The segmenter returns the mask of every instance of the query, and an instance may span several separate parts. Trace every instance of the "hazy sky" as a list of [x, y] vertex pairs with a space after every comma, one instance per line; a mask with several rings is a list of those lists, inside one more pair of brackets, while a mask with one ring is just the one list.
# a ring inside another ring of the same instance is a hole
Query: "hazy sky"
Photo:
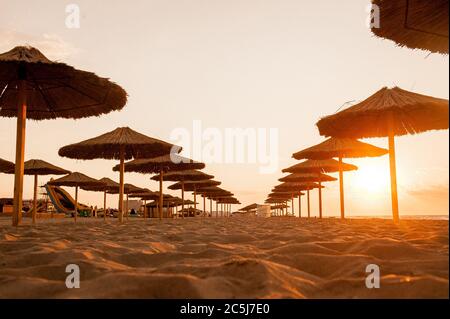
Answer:
[[[245, 205], [254, 202], [261, 203], [282, 174], [281, 169], [296, 163], [291, 157], [292, 153], [322, 141], [315, 124], [320, 117], [333, 113], [346, 102], [362, 100], [384, 86], [397, 85], [407, 90], [448, 99], [449, 61], [447, 56], [399, 48], [391, 42], [374, 37], [366, 25], [368, 1], [229, 0], [82, 1], [0, 1], [0, 53], [25, 43], [37, 47], [48, 57], [109, 78], [126, 88], [130, 100], [123, 110], [97, 118], [27, 122], [26, 158], [40, 158], [73, 171], [79, 171], [96, 178], [107, 176], [116, 180], [119, 176], [110, 169], [117, 162], [104, 160], [78, 161], [59, 157], [57, 152], [60, 147], [110, 131], [119, 126], [128, 126], [142, 133], [169, 141], [174, 128], [192, 129], [193, 120], [200, 120], [204, 128], [216, 128], [223, 132], [228, 128], [278, 128], [278, 171], [271, 174], [261, 174], [257, 163], [223, 164], [208, 164], [204, 172], [212, 174]], [[396, 138], [400, 209], [402, 214], [448, 214], [448, 191], [449, 141], [448, 130]], [[374, 159], [347, 160], [361, 167], [359, 171], [345, 174], [347, 215], [390, 214], [389, 171], [388, 156]], [[0, 118], [0, 158], [14, 160], [16, 119]], [[324, 193], [324, 215], [339, 215], [338, 183], [328, 183]], [[65, 26], [66, 6], [70, 3], [78, 4], [81, 14], [80, 29], [70, 29]], [[12, 197], [13, 177], [0, 173], [0, 197]], [[158, 188], [146, 175], [126, 174], [126, 181], [143, 187]], [[102, 194], [82, 191], [79, 198], [82, 203], [102, 205]], [[25, 177], [24, 198], [32, 197], [32, 177]], [[365, 141], [387, 148], [387, 139], [369, 139]], [[313, 191], [312, 208], [316, 212], [317, 194]], [[109, 204], [116, 207], [117, 196], [110, 196]], [[49, 177], [40, 177], [44, 183]]]

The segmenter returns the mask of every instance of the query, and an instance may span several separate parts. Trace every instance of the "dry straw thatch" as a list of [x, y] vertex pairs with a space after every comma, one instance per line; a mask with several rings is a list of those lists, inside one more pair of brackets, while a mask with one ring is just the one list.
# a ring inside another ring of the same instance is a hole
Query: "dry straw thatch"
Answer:
[[18, 46], [7, 52], [0, 54], [0, 93], [0, 116], [9, 117], [17, 117], [17, 103], [19, 99], [18, 81], [25, 80], [27, 110], [26, 115], [28, 119], [39, 120], [61, 118], [69, 118], [76, 119], [104, 114], [123, 108], [127, 101], [127, 94], [123, 88], [107, 79], [98, 76], [90, 72], [78, 70], [66, 64], [51, 61], [44, 56], [38, 49], [31, 47]]
[[172, 152], [177, 152], [181, 151], [181, 147], [153, 138], [137, 132], [127, 127], [120, 127], [112, 131], [84, 141], [62, 147], [59, 151], [59, 155], [79, 159], [93, 159], [97, 158], [108, 159], [115, 159], [120, 161], [118, 166], [119, 176], [119, 221], [123, 222], [124, 166], [124, 160], [135, 158], [143, 158], [156, 157], [168, 154]]
[[174, 150], [181, 151], [181, 147], [150, 137], [135, 131], [127, 127], [120, 127], [112, 131], [90, 139], [77, 143], [61, 147], [58, 153], [60, 156], [85, 160], [101, 158], [102, 159], [113, 159], [120, 160], [122, 151], [124, 160], [129, 160], [133, 158], [150, 158], [168, 154]]
[[24, 163], [24, 174], [27, 175], [61, 175], [70, 173], [70, 171], [64, 169], [39, 159], [32, 159], [25, 162]]
[[105, 191], [111, 194], [117, 194], [119, 191], [119, 183], [118, 183], [108, 178], [105, 177], [98, 180], [98, 181], [102, 183], [102, 185], [82, 185], [80, 188], [87, 191]]
[[339, 171], [339, 166], [341, 166], [342, 170], [345, 171], [357, 170], [357, 167], [355, 165], [344, 163], [340, 163], [333, 159], [328, 159], [324, 160], [307, 160], [282, 170], [282, 172], [287, 173], [320, 173], [324, 172], [328, 173], [335, 172]]
[[[185, 181], [183, 182], [191, 181], [195, 181], [206, 180], [214, 178], [214, 176], [212, 175], [207, 174], [197, 170], [193, 170], [171, 171], [164, 173], [162, 177], [164, 181]], [[152, 180], [159, 181], [160, 177], [160, 173], [151, 178]]]
[[[275, 186], [272, 191], [296, 191], [311, 190], [317, 188], [319, 188], [319, 184], [312, 182], [285, 182]], [[320, 187], [323, 188], [323, 186]]]
[[[388, 150], [374, 146], [370, 144], [359, 141], [355, 139], [347, 138], [341, 138], [331, 137], [323, 142], [293, 154], [293, 158], [298, 159], [328, 159], [334, 157], [339, 157], [339, 163], [342, 163], [342, 158], [371, 157], [375, 157], [385, 155], [388, 151]], [[345, 218], [344, 191], [343, 170], [339, 169], [340, 200], [341, 218]], [[284, 180], [280, 179], [280, 181], [290, 181], [286, 179]]]
[[419, 133], [430, 130], [448, 129], [449, 125], [449, 109], [448, 100], [432, 97], [411, 92], [396, 87], [392, 88], [388, 88], [384, 87], [365, 100], [359, 103], [332, 115], [320, 119], [316, 124], [319, 129], [320, 134], [326, 136], [356, 138], [381, 137], [385, 137], [392, 133], [396, 136]]
[[[161, 171], [165, 172], [179, 170], [202, 169], [205, 167], [205, 163], [198, 162], [173, 153], [174, 154], [165, 155], [157, 157], [145, 159], [138, 159], [125, 163], [125, 172], [136, 172], [146, 174], [156, 174], [161, 172]], [[116, 172], [119, 168], [118, 164], [113, 168]]]
[[[144, 174], [153, 174], [158, 173], [160, 174], [159, 185], [159, 193], [162, 194], [162, 188], [163, 176], [165, 172], [170, 171], [178, 171], [194, 169], [202, 169], [205, 167], [205, 163], [198, 162], [181, 156], [175, 153], [171, 153], [169, 154], [149, 159], [138, 159], [128, 162], [124, 164], [124, 171], [143, 173]], [[162, 209], [163, 199], [161, 194], [159, 201], [160, 201], [159, 210], [159, 214], [160, 220], [162, 217]], [[112, 170], [119, 170], [121, 166], [115, 166]]]
[[[202, 188], [212, 186], [217, 186], [221, 184], [221, 182], [213, 180], [207, 179], [209, 180], [189, 181], [185, 181], [184, 184], [184, 190], [187, 191], [196, 191], [198, 190], [200, 192]], [[172, 190], [179, 190], [183, 187], [181, 182], [179, 182], [169, 186], [168, 188]]]
[[449, 32], [448, 33], [449, 17], [449, 0], [372, 0], [372, 3], [379, 7], [380, 21], [380, 25], [372, 27], [372, 31], [376, 36], [392, 40], [400, 46], [404, 46], [414, 49], [421, 49], [444, 54], [448, 54]]
[[0, 173], [8, 173], [6, 174], [14, 173], [14, 163], [11, 162], [0, 158]]
[[286, 176], [279, 179], [279, 181], [284, 182], [316, 182], [320, 180], [320, 181], [325, 182], [332, 181], [336, 181], [337, 179], [331, 176], [322, 173], [316, 174], [318, 173], [293, 173], [295, 174], [290, 174]]
[[100, 187], [104, 185], [104, 183], [100, 181], [78, 172], [72, 172], [72, 173], [57, 179], [49, 181], [48, 184], [58, 186], [80, 187], [83, 186], [96, 186]]
[[37, 120], [61, 118], [69, 118], [76, 119], [104, 114], [123, 108], [127, 101], [127, 94], [121, 87], [105, 78], [99, 77], [93, 73], [77, 70], [67, 64], [50, 61], [38, 50], [32, 47], [18, 46], [7, 52], [0, 55], [0, 116], [7, 117], [17, 117], [16, 149], [14, 191], [14, 205], [12, 222], [13, 226], [19, 226], [22, 216], [23, 176], [25, 140], [25, 122], [27, 118]]
[[300, 151], [293, 154], [292, 157], [298, 160], [305, 159], [318, 159], [341, 158], [378, 157], [387, 154], [388, 150], [350, 138], [340, 138], [332, 137], [318, 144]]
[[[185, 204], [184, 200], [184, 196], [185, 188], [184, 186], [187, 181], [194, 181], [207, 180], [215, 177], [207, 174], [197, 170], [191, 169], [192, 170], [173, 171], [169, 171], [165, 173], [156, 175], [150, 179], [158, 181], [160, 180], [169, 181], [180, 181], [181, 187], [180, 187], [182, 195], [181, 202], [183, 210]], [[184, 219], [184, 214], [183, 217]]]
[[316, 123], [321, 135], [329, 136], [354, 138], [375, 137], [388, 137], [390, 166], [392, 209], [393, 219], [397, 224], [400, 219], [399, 215], [397, 187], [395, 144], [395, 136], [418, 133], [431, 130], [449, 129], [449, 109], [448, 100], [432, 97], [411, 92], [395, 87], [391, 89], [383, 88], [365, 100], [338, 113], [323, 118]]

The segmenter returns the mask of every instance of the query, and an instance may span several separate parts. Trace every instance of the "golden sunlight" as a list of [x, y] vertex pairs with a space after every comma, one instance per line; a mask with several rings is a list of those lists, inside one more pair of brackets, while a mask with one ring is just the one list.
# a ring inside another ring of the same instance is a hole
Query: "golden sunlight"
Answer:
[[354, 178], [353, 182], [355, 187], [368, 193], [377, 194], [386, 192], [386, 189], [389, 189], [390, 185], [390, 181], [389, 170], [385, 163], [381, 162], [382, 163], [368, 163], [365, 165], [359, 167], [358, 171], [355, 172]]

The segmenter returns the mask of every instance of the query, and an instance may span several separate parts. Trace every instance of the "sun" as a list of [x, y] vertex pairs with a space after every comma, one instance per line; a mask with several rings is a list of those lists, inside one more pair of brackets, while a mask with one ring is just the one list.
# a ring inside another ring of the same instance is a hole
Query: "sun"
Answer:
[[374, 194], [384, 193], [388, 190], [390, 186], [389, 167], [387, 167], [381, 163], [371, 163], [369, 164], [361, 165], [355, 173], [353, 181], [353, 185], [359, 189], [359, 190]]

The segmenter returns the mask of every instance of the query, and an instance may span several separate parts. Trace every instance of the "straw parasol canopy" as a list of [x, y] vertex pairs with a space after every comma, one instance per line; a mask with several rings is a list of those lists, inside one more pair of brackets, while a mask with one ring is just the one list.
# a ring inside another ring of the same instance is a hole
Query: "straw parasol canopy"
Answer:
[[87, 186], [100, 187], [106, 184], [102, 182], [78, 172], [74, 172], [55, 180], [49, 181], [48, 184], [58, 186], [64, 186], [75, 187], [75, 207], [74, 220], [77, 221], [78, 207], [78, 188], [82, 186]]
[[379, 26], [374, 25], [371, 30], [376, 36], [394, 41], [398, 45], [402, 47], [405, 46], [409, 48], [427, 50], [444, 54], [448, 54], [449, 30], [448, 32], [449, 18], [449, 0], [416, 1], [408, 0], [372, 0], [373, 5], [378, 6], [379, 20]]
[[248, 205], [240, 209], [242, 211], [248, 211], [254, 209], [256, 209], [258, 205], [259, 204], [254, 203], [249, 205]]
[[[309, 218], [311, 214], [310, 209], [310, 190], [317, 188], [321, 191], [321, 189], [325, 187], [320, 184], [312, 182], [311, 182], [285, 182], [276, 186], [272, 189], [272, 192], [298, 192], [298, 193], [302, 194], [301, 191], [306, 191], [307, 205], [307, 214], [308, 218]], [[299, 197], [299, 217], [301, 217], [301, 195]]]
[[[374, 157], [385, 155], [388, 151], [388, 150], [350, 138], [341, 138], [331, 137], [323, 142], [293, 154], [292, 157], [299, 160], [304, 159], [327, 159], [337, 157], [340, 164], [343, 158]], [[341, 218], [345, 218], [343, 175], [343, 170], [339, 169], [340, 200]]]
[[293, 154], [292, 157], [297, 160], [306, 159], [319, 159], [344, 158], [378, 157], [389, 153], [386, 149], [382, 148], [350, 138], [341, 138], [331, 137], [320, 143], [311, 147], [302, 150]]
[[39, 175], [64, 175], [70, 173], [70, 171], [64, 169], [39, 159], [32, 159], [24, 162], [24, 175], [34, 175], [34, 181], [33, 204], [32, 221], [33, 225], [36, 221], [37, 203], [38, 176]]
[[[221, 182], [213, 180], [202, 180], [198, 181], [188, 181], [184, 182], [184, 187], [185, 191], [191, 191], [195, 192], [198, 190], [199, 194], [200, 193], [202, 189], [206, 187], [217, 186], [221, 184]], [[172, 190], [177, 190], [181, 189], [182, 186], [180, 182], [179, 182], [169, 186], [168, 188]]]
[[114, 194], [120, 193], [119, 192], [120, 184], [110, 179], [110, 178], [105, 177], [98, 180], [102, 183], [104, 184], [100, 185], [84, 185], [80, 186], [81, 189], [89, 191], [102, 191], [104, 194], [104, 205], [103, 218], [105, 222], [106, 220], [106, 205], [107, 193]]
[[[150, 179], [157, 181], [161, 178], [165, 181], [178, 181], [181, 183], [182, 203], [182, 210], [184, 207], [184, 190], [185, 192], [184, 185], [185, 181], [194, 181], [207, 180], [215, 177], [202, 172], [197, 170], [192, 169], [190, 170], [174, 171], [170, 171], [160, 176], [160, 174], [154, 176]], [[182, 217], [184, 218], [184, 214]]]
[[[183, 199], [184, 197], [184, 191], [192, 191], [194, 194], [194, 208], [196, 208], [196, 203], [197, 189], [201, 189], [203, 187], [217, 186], [221, 184], [221, 182], [212, 180], [213, 179], [207, 179], [203, 180], [198, 180], [184, 181], [176, 183], [168, 187], [169, 189], [173, 190], [177, 190], [181, 189], [183, 193]], [[208, 176], [206, 177], [212, 176], [210, 175], [204, 174]], [[204, 209], [205, 211], [205, 206]]]
[[0, 158], [0, 173], [13, 173], [14, 171], [14, 163], [11, 162]]
[[[172, 152], [171, 154], [161, 156], [149, 159], [138, 159], [125, 163], [124, 167], [125, 171], [130, 172], [136, 172], [146, 174], [159, 174], [160, 177], [159, 182], [159, 191], [162, 195], [162, 185], [164, 174], [169, 171], [180, 171], [194, 169], [202, 169], [205, 167], [205, 163], [198, 162], [184, 157]], [[160, 220], [162, 217], [162, 197], [160, 197], [160, 201], [159, 210]], [[119, 166], [115, 166], [112, 170], [118, 170]]]
[[216, 217], [218, 217], [218, 206], [220, 199], [227, 198], [234, 195], [234, 194], [228, 191], [217, 186], [205, 186], [196, 190], [197, 194], [201, 194], [203, 197], [207, 197], [210, 201], [210, 211], [212, 212], [212, 201], [213, 199], [216, 203]]
[[[339, 162], [333, 159], [328, 159], [324, 160], [309, 160], [299, 163], [288, 168], [282, 170], [283, 172], [298, 173], [308, 173], [308, 172], [317, 174], [317, 181], [320, 187], [322, 182], [320, 177], [322, 172], [338, 172], [339, 170], [346, 171], [356, 170], [357, 168], [355, 165]], [[319, 200], [319, 218], [322, 218], [322, 194], [321, 187], [318, 188]]]
[[376, 137], [388, 137], [390, 164], [392, 207], [394, 223], [399, 221], [395, 155], [395, 141], [393, 137], [408, 134], [414, 134], [430, 130], [449, 129], [449, 111], [448, 100], [432, 97], [411, 92], [395, 87], [391, 89], [385, 87], [380, 90], [365, 100], [333, 115], [327, 116], [317, 122], [320, 134], [326, 136], [355, 138]]
[[50, 61], [38, 50], [32, 47], [18, 46], [7, 52], [0, 54], [0, 116], [7, 117], [17, 117], [17, 128], [15, 169], [13, 226], [19, 225], [21, 218], [22, 206], [24, 157], [25, 137], [25, 122], [27, 118], [37, 120], [64, 118], [76, 119], [104, 114], [123, 108], [127, 101], [127, 95], [124, 89], [107, 79], [99, 77], [93, 73], [79, 70], [63, 63]]
[[319, 181], [325, 182], [332, 181], [336, 181], [337, 179], [331, 176], [322, 173], [316, 174], [318, 173], [293, 173], [295, 174], [290, 174], [286, 176], [279, 179], [279, 181], [284, 182], [315, 182], [321, 180]]
[[123, 209], [124, 161], [134, 158], [151, 158], [169, 154], [172, 152], [177, 152], [181, 151], [181, 147], [150, 137], [135, 131], [128, 127], [120, 127], [99, 136], [77, 143], [65, 146], [60, 149], [58, 153], [62, 156], [77, 159], [89, 160], [98, 158], [105, 159], [113, 159], [121, 161], [118, 166], [119, 176], [119, 220], [123, 222]]
[[319, 173], [328, 173], [337, 172], [340, 165], [344, 171], [357, 170], [357, 166], [351, 164], [343, 163], [341, 164], [337, 161], [333, 159], [327, 159], [325, 160], [309, 160], [299, 163], [287, 168], [283, 169], [282, 172], [287, 173], [315, 173], [319, 178], [320, 174]]
[[449, 113], [448, 100], [428, 96], [404, 90], [398, 87], [390, 88], [384, 87], [363, 101], [339, 112], [321, 119], [317, 123], [318, 128], [321, 135], [326, 136], [355, 138], [386, 137], [391, 134], [397, 136], [420, 133], [430, 130], [448, 129], [449, 125], [448, 117]]
[[[171, 171], [180, 171], [194, 169], [202, 169], [205, 167], [205, 163], [198, 162], [176, 154], [170, 154], [152, 158], [140, 159], [136, 159], [129, 162], [125, 163], [125, 172], [136, 172], [146, 174], [157, 174], [162, 172], [165, 173]], [[114, 172], [119, 170], [119, 166], [117, 165], [113, 168]]]
[[[32, 222], [34, 224], [36, 223], [37, 201], [38, 177], [38, 175], [64, 175], [70, 173], [70, 171], [64, 169], [39, 159], [32, 159], [24, 162], [24, 175], [33, 175], [34, 177], [33, 199]], [[5, 169], [9, 168], [5, 173], [11, 174], [15, 174], [14, 164], [12, 163], [9, 164], [5, 163]]]

